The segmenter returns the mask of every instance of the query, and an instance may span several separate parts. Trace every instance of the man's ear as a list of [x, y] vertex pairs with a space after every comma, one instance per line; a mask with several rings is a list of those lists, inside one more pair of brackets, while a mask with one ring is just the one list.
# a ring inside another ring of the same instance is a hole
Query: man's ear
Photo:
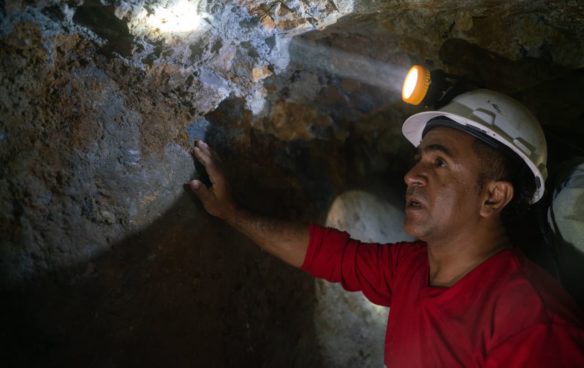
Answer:
[[501, 212], [506, 205], [511, 201], [514, 195], [514, 189], [512, 184], [507, 181], [494, 181], [494, 180], [485, 185], [484, 199], [481, 205], [480, 213], [482, 217], [489, 217]]

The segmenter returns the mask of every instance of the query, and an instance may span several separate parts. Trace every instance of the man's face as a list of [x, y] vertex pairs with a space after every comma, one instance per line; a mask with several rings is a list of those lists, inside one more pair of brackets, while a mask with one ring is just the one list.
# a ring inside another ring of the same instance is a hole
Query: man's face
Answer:
[[473, 148], [474, 140], [472, 136], [450, 128], [438, 127], [429, 131], [424, 137], [417, 151], [415, 164], [405, 176], [404, 180], [407, 185], [404, 228], [407, 233], [415, 238], [429, 242], [446, 240], [466, 231], [471, 231], [480, 218], [481, 193], [479, 193], [478, 182], [480, 171], [480, 162]]

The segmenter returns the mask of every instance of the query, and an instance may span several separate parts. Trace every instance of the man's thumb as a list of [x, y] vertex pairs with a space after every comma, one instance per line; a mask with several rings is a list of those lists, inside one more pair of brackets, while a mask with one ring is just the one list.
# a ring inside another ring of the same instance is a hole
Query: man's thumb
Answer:
[[189, 182], [189, 185], [191, 189], [199, 198], [202, 202], [206, 202], [210, 197], [212, 194], [208, 188], [199, 180], [193, 180]]

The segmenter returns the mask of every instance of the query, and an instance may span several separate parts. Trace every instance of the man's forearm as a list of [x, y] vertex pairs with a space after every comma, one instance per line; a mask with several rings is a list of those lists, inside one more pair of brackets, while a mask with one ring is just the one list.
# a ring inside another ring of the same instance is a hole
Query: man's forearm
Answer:
[[237, 208], [225, 218], [226, 222], [245, 235], [269, 253], [281, 259], [292, 266], [301, 267], [304, 261], [308, 247], [309, 237], [308, 226], [305, 224], [276, 220], [263, 217], [245, 210]]
[[239, 208], [231, 198], [225, 178], [221, 170], [216, 164], [211, 148], [205, 142], [196, 141], [193, 153], [198, 161], [206, 168], [212, 185], [208, 186], [204, 184], [199, 180], [193, 180], [189, 183], [191, 188], [197, 195], [202, 202], [206, 210], [212, 215], [223, 219], [235, 228], [271, 254], [296, 267], [302, 267], [307, 250], [309, 238], [308, 226], [294, 223], [269, 219]]

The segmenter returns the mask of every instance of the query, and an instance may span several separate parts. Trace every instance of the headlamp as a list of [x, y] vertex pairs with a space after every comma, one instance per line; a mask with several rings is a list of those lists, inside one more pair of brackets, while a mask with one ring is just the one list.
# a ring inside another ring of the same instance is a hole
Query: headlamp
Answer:
[[431, 81], [430, 71], [421, 65], [414, 65], [409, 70], [403, 84], [402, 91], [402, 100], [409, 104], [418, 105], [423, 101], [427, 94]]
[[408, 72], [404, 80], [402, 88], [402, 100], [406, 103], [414, 105], [418, 105], [422, 104], [429, 107], [438, 108], [445, 105], [450, 102], [453, 98], [459, 94], [478, 88], [478, 84], [464, 77], [447, 74], [441, 70], [436, 70], [430, 71], [425, 67], [421, 65], [413, 65]]

